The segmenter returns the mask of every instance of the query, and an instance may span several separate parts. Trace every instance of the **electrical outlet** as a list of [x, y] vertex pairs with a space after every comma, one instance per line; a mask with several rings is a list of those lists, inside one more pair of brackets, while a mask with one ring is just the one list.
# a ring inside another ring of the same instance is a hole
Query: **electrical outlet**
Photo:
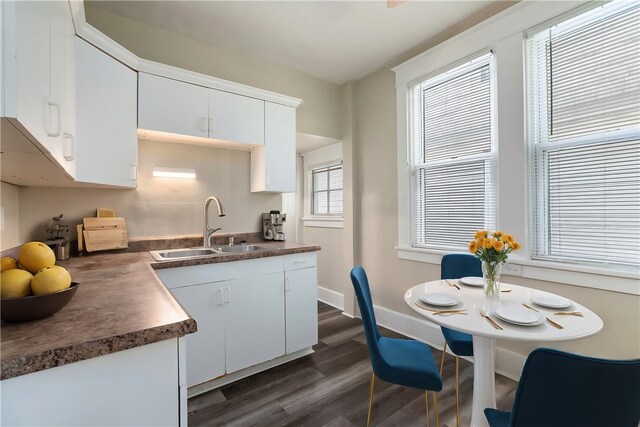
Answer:
[[503, 266], [502, 270], [502, 274], [506, 275], [515, 276], [522, 276], [522, 266], [517, 264], [512, 264], [508, 263]]

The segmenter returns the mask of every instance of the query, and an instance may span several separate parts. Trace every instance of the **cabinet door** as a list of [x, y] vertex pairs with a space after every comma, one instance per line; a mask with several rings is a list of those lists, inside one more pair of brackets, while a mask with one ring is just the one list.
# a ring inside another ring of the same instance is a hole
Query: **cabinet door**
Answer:
[[51, 102], [56, 105], [50, 107], [52, 115], [57, 117], [51, 119], [54, 124], [59, 118], [61, 134], [52, 138], [56, 148], [52, 154], [60, 165], [72, 176], [76, 176], [76, 140], [75, 59], [75, 31], [68, 2], [56, 1], [50, 3], [50, 55], [51, 89]]
[[286, 325], [286, 350], [287, 354], [309, 347], [316, 344], [318, 340], [317, 317], [317, 268], [313, 267], [297, 270], [289, 271], [285, 272]]
[[139, 94], [138, 117], [138, 128], [197, 137], [208, 137], [207, 123], [209, 105], [209, 93], [210, 89], [170, 79], [144, 73], [139, 73]]
[[227, 92], [211, 89], [209, 93], [209, 137], [217, 139], [233, 141], [255, 145], [263, 145], [265, 132], [264, 101]]
[[186, 336], [187, 382], [189, 387], [214, 379], [225, 374], [225, 314], [226, 308], [223, 297], [222, 282], [218, 282], [171, 289], [172, 293], [197, 323], [197, 332]]
[[265, 145], [252, 151], [251, 158], [251, 192], [294, 192], [296, 188], [296, 154], [295, 149], [296, 115], [295, 108], [269, 102], [265, 102]]
[[255, 277], [236, 279], [224, 282], [226, 287], [227, 314], [226, 329], [226, 356], [227, 374], [281, 356], [285, 353], [285, 327], [284, 304], [283, 273], [279, 272]]
[[137, 164], [137, 127], [136, 123], [137, 105], [137, 73], [81, 39], [77, 38], [75, 42], [76, 46], [77, 122], [76, 144], [78, 153], [77, 176], [78, 181], [130, 187], [135, 187], [137, 182], [136, 172]]
[[50, 63], [49, 44], [49, 17], [50, 3], [46, 1], [27, 2], [23, 1], [3, 1], [0, 5], [3, 9], [3, 25], [2, 32], [4, 53], [3, 64], [3, 80], [4, 115], [16, 119], [45, 149], [49, 150], [47, 130], [44, 126], [51, 125], [49, 113], [50, 81], [49, 67]]

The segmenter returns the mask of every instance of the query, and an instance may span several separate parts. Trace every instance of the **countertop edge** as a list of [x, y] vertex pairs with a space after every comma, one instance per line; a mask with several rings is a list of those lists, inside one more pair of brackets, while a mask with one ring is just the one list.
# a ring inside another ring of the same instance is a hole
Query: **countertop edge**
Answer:
[[132, 331], [127, 333], [58, 348], [24, 357], [18, 357], [2, 362], [0, 380], [5, 380], [40, 371], [69, 364], [120, 351], [127, 350], [165, 340], [184, 336], [197, 331], [195, 319], [189, 318], [182, 321], [142, 330]]

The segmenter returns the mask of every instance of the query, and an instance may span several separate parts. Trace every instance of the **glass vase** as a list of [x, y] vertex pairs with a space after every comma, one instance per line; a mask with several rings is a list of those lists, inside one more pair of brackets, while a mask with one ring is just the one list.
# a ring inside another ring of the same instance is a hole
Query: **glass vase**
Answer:
[[503, 264], [499, 262], [492, 262], [482, 261], [482, 267], [484, 282], [484, 291], [486, 298], [491, 299], [496, 299], [500, 298], [500, 277]]

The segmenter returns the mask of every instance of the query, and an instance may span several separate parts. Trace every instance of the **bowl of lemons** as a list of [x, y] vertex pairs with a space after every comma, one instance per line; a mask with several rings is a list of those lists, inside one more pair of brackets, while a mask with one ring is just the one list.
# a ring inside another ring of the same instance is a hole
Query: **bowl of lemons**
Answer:
[[17, 260], [10, 257], [2, 257], [1, 262], [0, 285], [0, 318], [7, 322], [20, 322], [40, 319], [52, 315], [67, 305], [77, 290], [79, 284], [72, 281], [70, 273], [64, 268], [55, 264], [55, 254], [52, 249], [42, 242], [28, 242], [21, 246]]

